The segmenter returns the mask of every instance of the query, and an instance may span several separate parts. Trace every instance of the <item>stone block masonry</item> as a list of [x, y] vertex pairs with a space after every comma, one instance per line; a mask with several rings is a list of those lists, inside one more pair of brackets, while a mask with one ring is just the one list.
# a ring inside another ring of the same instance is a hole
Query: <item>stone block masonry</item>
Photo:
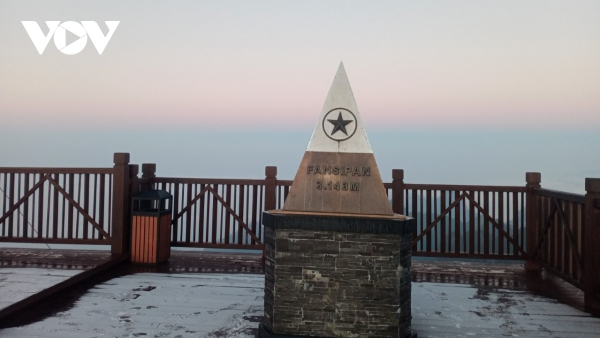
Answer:
[[266, 212], [264, 216], [266, 252], [265, 269], [265, 314], [263, 325], [273, 336], [360, 337], [410, 337], [410, 303], [411, 271], [410, 267], [412, 219], [389, 219], [349, 218], [329, 216], [277, 215]]

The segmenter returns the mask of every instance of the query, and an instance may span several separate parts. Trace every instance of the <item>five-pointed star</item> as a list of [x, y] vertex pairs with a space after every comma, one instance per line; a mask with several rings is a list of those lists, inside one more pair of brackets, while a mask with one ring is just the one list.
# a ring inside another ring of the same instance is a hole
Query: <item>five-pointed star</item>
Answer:
[[341, 131], [346, 135], [348, 135], [346, 129], [346, 125], [354, 121], [350, 120], [343, 120], [341, 113], [340, 111], [337, 120], [329, 119], [327, 120], [334, 125], [334, 127], [331, 133], [331, 135], [335, 134], [337, 131]]

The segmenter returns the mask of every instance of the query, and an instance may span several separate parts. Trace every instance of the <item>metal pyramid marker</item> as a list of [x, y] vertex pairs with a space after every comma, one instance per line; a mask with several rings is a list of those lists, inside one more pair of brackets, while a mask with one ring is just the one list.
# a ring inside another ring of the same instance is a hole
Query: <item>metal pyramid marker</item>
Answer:
[[284, 211], [362, 214], [367, 215], [381, 215], [394, 216], [369, 142], [343, 65], [341, 62], [329, 92], [310, 141], [302, 160], [283, 208]]

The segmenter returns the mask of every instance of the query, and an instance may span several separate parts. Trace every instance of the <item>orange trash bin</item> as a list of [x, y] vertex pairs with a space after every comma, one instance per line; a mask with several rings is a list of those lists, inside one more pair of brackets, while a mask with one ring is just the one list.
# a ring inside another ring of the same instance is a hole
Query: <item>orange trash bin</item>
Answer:
[[172, 195], [163, 190], [148, 190], [137, 193], [132, 199], [131, 262], [141, 264], [158, 264], [164, 262], [170, 258], [171, 223], [172, 221]]

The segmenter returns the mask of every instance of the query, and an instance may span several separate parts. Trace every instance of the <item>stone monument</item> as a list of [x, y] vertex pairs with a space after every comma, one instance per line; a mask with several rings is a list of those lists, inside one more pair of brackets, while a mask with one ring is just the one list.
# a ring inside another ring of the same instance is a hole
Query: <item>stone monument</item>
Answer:
[[393, 213], [343, 65], [340, 64], [310, 141], [282, 210], [265, 211], [263, 218], [266, 250], [265, 269], [265, 313], [257, 337], [410, 337], [411, 233], [415, 223], [413, 219]]

